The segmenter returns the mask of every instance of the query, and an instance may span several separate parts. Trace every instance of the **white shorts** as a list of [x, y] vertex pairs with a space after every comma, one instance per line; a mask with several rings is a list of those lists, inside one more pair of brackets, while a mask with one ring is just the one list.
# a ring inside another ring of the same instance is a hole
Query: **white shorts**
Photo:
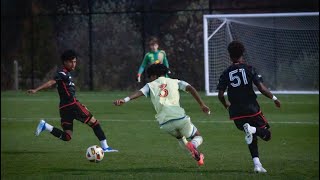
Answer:
[[171, 121], [164, 124], [160, 126], [160, 129], [163, 130], [173, 136], [178, 138], [184, 136], [187, 138], [189, 138], [194, 135], [197, 131], [197, 128], [193, 125], [189, 116], [185, 116], [185, 118]]

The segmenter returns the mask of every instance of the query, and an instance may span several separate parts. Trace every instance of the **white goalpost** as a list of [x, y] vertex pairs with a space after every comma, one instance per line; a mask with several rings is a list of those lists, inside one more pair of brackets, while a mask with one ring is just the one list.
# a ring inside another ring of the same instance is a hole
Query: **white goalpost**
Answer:
[[229, 14], [203, 15], [204, 50], [205, 88], [207, 96], [217, 95], [216, 89], [220, 75], [231, 63], [227, 49], [228, 44], [234, 40], [240, 40], [244, 45], [246, 50], [244, 56], [245, 61], [257, 68], [258, 72], [262, 75], [264, 82], [274, 94], [319, 94], [319, 12], [302, 12], [300, 13], [274, 13], [252, 14]]

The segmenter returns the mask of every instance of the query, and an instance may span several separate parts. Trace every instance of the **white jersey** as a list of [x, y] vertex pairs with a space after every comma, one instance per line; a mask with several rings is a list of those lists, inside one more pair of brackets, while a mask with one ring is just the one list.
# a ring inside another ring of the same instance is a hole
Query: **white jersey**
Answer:
[[183, 118], [186, 116], [185, 111], [180, 105], [180, 94], [179, 90], [186, 91], [186, 86], [190, 85], [187, 82], [176, 79], [174, 79], [163, 77], [159, 77], [159, 78], [147, 84], [140, 90], [146, 97], [150, 97], [155, 109], [157, 113], [155, 116], [160, 125], [168, 121]]

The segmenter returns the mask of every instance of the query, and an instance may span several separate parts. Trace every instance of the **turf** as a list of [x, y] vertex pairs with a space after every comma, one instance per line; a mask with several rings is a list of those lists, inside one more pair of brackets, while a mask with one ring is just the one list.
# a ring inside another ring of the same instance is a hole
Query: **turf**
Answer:
[[125, 97], [128, 92], [78, 92], [78, 98], [101, 122], [103, 128], [107, 134], [108, 142], [113, 148], [119, 149], [120, 153], [107, 153], [102, 163], [92, 163], [86, 160], [85, 155], [86, 148], [92, 145], [99, 144], [91, 128], [78, 122], [74, 122], [74, 133], [71, 142], [64, 142], [45, 132], [38, 137], [33, 134], [36, 126], [40, 118], [44, 118], [53, 125], [59, 127], [58, 96], [55, 91], [47, 91], [32, 95], [28, 95], [24, 92], [1, 92], [1, 179], [159, 179], [319, 179], [319, 95], [277, 95], [282, 102], [282, 108], [277, 110], [271, 100], [261, 96], [257, 97], [262, 109], [272, 128], [272, 140], [268, 142], [259, 141], [260, 159], [264, 166], [268, 170], [268, 174], [254, 174], [252, 162], [247, 146], [244, 141], [244, 134], [238, 130], [228, 118], [227, 113], [218, 102], [217, 97], [206, 97], [202, 92], [201, 95], [212, 111], [210, 116], [203, 114], [195, 101], [190, 94], [181, 94], [181, 104], [203, 136], [204, 142], [200, 149], [205, 155], [205, 166], [197, 167], [196, 162], [185, 152], [178, 145], [175, 139], [159, 130], [157, 123], [154, 119], [154, 109], [148, 98], [141, 98], [130, 102], [122, 107], [116, 107], [112, 105], [112, 101], [117, 98]]

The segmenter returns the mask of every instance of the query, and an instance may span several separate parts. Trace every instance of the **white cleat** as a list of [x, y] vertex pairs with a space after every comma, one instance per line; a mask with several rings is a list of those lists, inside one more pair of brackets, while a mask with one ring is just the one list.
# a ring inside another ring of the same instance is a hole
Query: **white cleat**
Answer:
[[105, 153], [108, 152], [118, 152], [118, 150], [114, 149], [113, 149], [110, 147], [106, 148], [103, 148], [103, 150]]
[[246, 136], [245, 134], [245, 140], [247, 144], [251, 144], [253, 139], [253, 135], [251, 134], [253, 134], [251, 130], [251, 126], [247, 123], [246, 122], [243, 126]]
[[261, 166], [263, 165], [255, 165], [254, 170], [254, 172], [259, 173], [265, 173], [268, 171]]
[[35, 132], [35, 136], [39, 136], [40, 133], [45, 130], [45, 126], [46, 122], [44, 120], [40, 120], [40, 121], [37, 127]]

